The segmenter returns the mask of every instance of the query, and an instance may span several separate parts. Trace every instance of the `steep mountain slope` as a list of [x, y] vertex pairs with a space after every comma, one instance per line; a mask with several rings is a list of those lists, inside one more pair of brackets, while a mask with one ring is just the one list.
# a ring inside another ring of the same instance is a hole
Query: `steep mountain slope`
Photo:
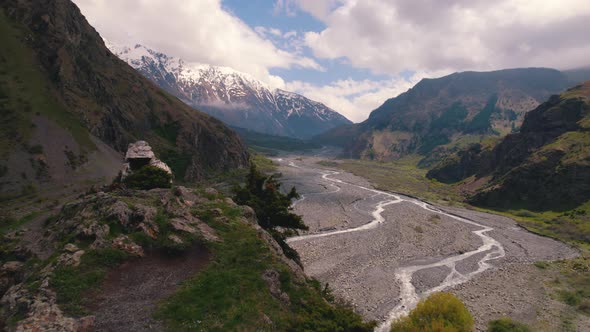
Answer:
[[590, 80], [565, 92], [558, 96], [553, 96], [546, 102], [527, 114], [519, 133], [509, 135], [497, 144], [485, 146], [477, 144], [448, 158], [428, 173], [428, 177], [437, 179], [444, 182], [454, 182], [466, 179], [464, 187], [478, 188], [470, 200], [475, 204], [496, 207], [520, 207], [543, 210], [552, 209], [562, 209], [575, 207], [590, 199]]
[[219, 121], [193, 109], [163, 91], [115, 56], [105, 47], [101, 37], [87, 22], [76, 6], [70, 0], [0, 1], [0, 33], [2, 45], [0, 49], [0, 101], [2, 124], [0, 143], [2, 157], [1, 192], [13, 195], [30, 192], [40, 187], [54, 186], [62, 189], [68, 182], [79, 183], [83, 178], [108, 179], [117, 169], [121, 153], [130, 141], [146, 139], [164, 160], [172, 166], [177, 178], [198, 179], [210, 173], [246, 166], [248, 162], [248, 153], [238, 136]]
[[249, 148], [262, 153], [265, 155], [275, 155], [282, 151], [303, 151], [308, 150], [319, 149], [323, 146], [311, 142], [290, 137], [265, 134], [247, 129], [236, 127], [231, 127], [242, 139], [247, 144]]
[[300, 95], [281, 90], [272, 90], [266, 85], [247, 74], [238, 72], [230, 68], [188, 63], [181, 59], [175, 58], [140, 45], [125, 47], [109, 45], [112, 51], [149, 79], [190, 105], [206, 112], [233, 126], [241, 127], [264, 133], [301, 138], [308, 138], [340, 125], [351, 124], [349, 120], [321, 103], [312, 101]]
[[318, 140], [333, 143], [342, 139], [349, 153], [355, 157], [382, 160], [394, 159], [412, 153], [428, 155], [431, 160], [423, 160], [427, 164], [459, 146], [480, 141], [488, 137], [505, 135], [519, 128], [526, 112], [536, 107], [550, 95], [562, 91], [567, 87], [568, 81], [567, 77], [557, 70], [538, 68], [528, 68], [496, 71], [492, 72], [469, 72], [457, 73], [437, 79], [424, 79], [411, 89], [397, 97], [388, 100], [381, 106], [372, 112], [369, 118], [362, 123], [347, 129], [339, 128], [320, 136]]

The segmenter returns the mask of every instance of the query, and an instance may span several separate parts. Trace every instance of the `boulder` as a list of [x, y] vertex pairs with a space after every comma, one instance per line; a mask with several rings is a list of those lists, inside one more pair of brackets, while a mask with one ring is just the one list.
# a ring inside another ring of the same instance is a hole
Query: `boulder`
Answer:
[[128, 236], [124, 235], [120, 235], [112, 241], [112, 247], [123, 251], [131, 255], [131, 256], [142, 257], [144, 256], [144, 252], [143, 248], [131, 240]]
[[243, 217], [249, 222], [253, 224], [258, 224], [256, 214], [253, 208], [249, 207], [251, 206], [243, 205], [245, 206], [241, 206], [242, 214]]
[[168, 237], [168, 239], [177, 244], [182, 244], [184, 243], [182, 239], [178, 236], [174, 234], [170, 234]]
[[0, 273], [5, 273], [12, 274], [21, 271], [24, 265], [22, 262], [16, 261], [9, 261], [5, 263], [4, 263], [0, 269]]
[[159, 168], [172, 175], [172, 171], [168, 165], [157, 158], [152, 150], [151, 146], [145, 141], [137, 141], [137, 142], [129, 144], [125, 159], [126, 162], [123, 166], [121, 173], [121, 180], [125, 179], [130, 174], [144, 166], [149, 165]]
[[225, 203], [232, 207], [236, 207], [238, 206], [231, 198], [227, 197], [224, 200]]
[[202, 222], [198, 222], [197, 226], [201, 234], [206, 240], [215, 242], [220, 241], [220, 239], [217, 234], [217, 233], [213, 228], [206, 224]]
[[129, 205], [122, 201], [117, 201], [108, 209], [107, 213], [107, 217], [117, 220], [119, 224], [123, 226], [127, 226], [129, 222], [131, 216], [133, 212], [128, 206]]
[[80, 265], [82, 256], [84, 255], [85, 251], [83, 250], [79, 250], [77, 251], [72, 253], [70, 252], [66, 252], [59, 256], [58, 259], [58, 264], [60, 265], [71, 266], [75, 267]]
[[60, 331], [83, 332], [89, 332], [94, 330], [95, 316], [89, 316], [78, 318], [74, 318], [66, 317], [54, 301], [48, 302], [43, 299], [35, 299], [31, 307], [32, 311], [27, 318], [17, 323], [15, 331], [19, 332], [32, 331]]
[[270, 269], [265, 271], [264, 271], [262, 275], [262, 279], [266, 282], [269, 288], [270, 293], [276, 298], [280, 300], [283, 304], [288, 305], [290, 301], [289, 295], [282, 291], [280, 287], [281, 283], [280, 282], [280, 274], [275, 270]]
[[191, 222], [185, 218], [173, 218], [170, 220], [170, 224], [175, 230], [185, 232], [192, 234], [194, 234], [198, 231], [191, 224]]
[[147, 142], [143, 141], [136, 141], [138, 142], [128, 144], [128, 149], [126, 153], [126, 160], [129, 161], [129, 160], [144, 159], [150, 160], [156, 157], [151, 147]]

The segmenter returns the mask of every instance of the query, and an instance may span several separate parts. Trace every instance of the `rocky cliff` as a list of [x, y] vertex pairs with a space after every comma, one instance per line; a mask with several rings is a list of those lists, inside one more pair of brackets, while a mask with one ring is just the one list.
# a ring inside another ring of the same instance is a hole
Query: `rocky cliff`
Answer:
[[590, 196], [590, 82], [586, 82], [559, 95], [554, 96], [527, 114], [519, 133], [511, 134], [495, 144], [476, 144], [446, 159], [429, 172], [427, 176], [445, 182], [454, 182], [463, 181], [462, 186], [476, 188], [470, 198], [471, 202], [478, 205], [497, 207], [520, 207], [536, 209], [557, 209], [574, 207], [587, 201]]
[[112, 164], [118, 163], [129, 142], [144, 139], [149, 141], [163, 161], [170, 165], [177, 177], [192, 180], [203, 178], [212, 173], [225, 171], [246, 166], [248, 162], [248, 152], [238, 136], [219, 121], [189, 107], [142, 76], [106, 48], [101, 37], [88, 23], [75, 4], [68, 0], [24, 0], [20, 1], [0, 1], [0, 19], [2, 26], [2, 49], [0, 53], [0, 101], [2, 105], [3, 129], [0, 145], [5, 162], [2, 166], [2, 191], [17, 192], [51, 183], [61, 185], [80, 173], [96, 174], [96, 166], [107, 159], [112, 161], [102, 167], [103, 172], [95, 178], [111, 177]]

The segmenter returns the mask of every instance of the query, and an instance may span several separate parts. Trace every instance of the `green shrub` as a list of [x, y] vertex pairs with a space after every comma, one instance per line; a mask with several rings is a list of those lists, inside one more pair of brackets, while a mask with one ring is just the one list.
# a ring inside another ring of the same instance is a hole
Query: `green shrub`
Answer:
[[467, 332], [473, 330], [474, 322], [473, 318], [463, 303], [453, 295], [449, 293], [434, 293], [426, 299], [421, 301], [414, 310], [412, 310], [408, 316], [403, 318], [392, 324], [391, 332], [412, 332], [416, 331], [429, 332]]
[[280, 188], [281, 184], [273, 175], [267, 176], [258, 170], [255, 163], [251, 163], [251, 168], [244, 186], [234, 188], [235, 195], [233, 199], [238, 205], [247, 205], [253, 208], [256, 213], [259, 225], [270, 232], [274, 239], [279, 243], [287, 257], [292, 259], [301, 265], [299, 257], [296, 251], [289, 247], [286, 241], [286, 237], [297, 233], [297, 230], [307, 230], [308, 228], [303, 222], [302, 217], [292, 212], [292, 200], [300, 197], [294, 187], [286, 194], [282, 193]]
[[170, 188], [171, 186], [172, 175], [165, 171], [157, 167], [149, 165], [146, 165], [135, 171], [130, 175], [125, 178], [123, 182], [128, 187], [134, 189], [147, 190], [157, 188]]
[[505, 317], [507, 318], [503, 318], [496, 320], [490, 321], [488, 324], [488, 332], [530, 332], [533, 330], [525, 324], [513, 321], [511, 318]]

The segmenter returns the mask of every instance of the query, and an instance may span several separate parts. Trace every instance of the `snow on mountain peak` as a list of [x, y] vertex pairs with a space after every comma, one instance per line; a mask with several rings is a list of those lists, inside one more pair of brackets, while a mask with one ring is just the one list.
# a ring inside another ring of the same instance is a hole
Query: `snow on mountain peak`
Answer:
[[124, 46], [117, 46], [110, 43], [106, 45], [119, 57], [131, 65], [138, 70], [144, 63], [153, 61], [154, 63], [162, 65], [163, 69], [170, 73], [174, 73], [178, 80], [182, 80], [188, 82], [198, 82], [202, 80], [218, 83], [222, 83], [226, 86], [235, 86], [244, 83], [257, 89], [262, 89], [271, 90], [267, 84], [256, 79], [251, 75], [246, 73], [240, 72], [230, 67], [216, 66], [206, 64], [187, 62], [179, 58], [171, 57], [142, 45], [137, 43], [134, 47]]
[[140, 44], [132, 46], [117, 46], [104, 41], [111, 51], [134, 68], [169, 92], [196, 108], [219, 118], [229, 124], [271, 134], [299, 137], [305, 137], [316, 134], [339, 125], [351, 123], [346, 118], [323, 104], [308, 99], [298, 94], [278, 89], [272, 89], [266, 84], [256, 79], [251, 75], [243, 73], [231, 68], [198, 63], [187, 62], [179, 58], [172, 57]]

